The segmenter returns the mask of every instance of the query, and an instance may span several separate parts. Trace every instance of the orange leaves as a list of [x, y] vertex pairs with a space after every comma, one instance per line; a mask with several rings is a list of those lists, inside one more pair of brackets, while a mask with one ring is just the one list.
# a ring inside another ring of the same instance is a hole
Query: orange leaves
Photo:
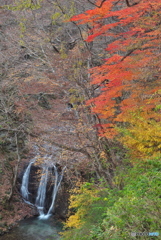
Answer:
[[104, 131], [98, 131], [98, 133], [101, 137], [105, 137], [109, 139], [113, 139], [115, 135], [116, 136], [118, 133], [118, 131], [113, 127], [111, 127], [103, 125], [104, 129]]
[[107, 59], [106, 60], [106, 64], [114, 64], [120, 61], [121, 59], [122, 61], [122, 57], [120, 55], [116, 54], [113, 55], [113, 56]]
[[92, 41], [97, 37], [105, 33], [109, 30], [118, 25], [118, 23], [114, 23], [106, 25], [105, 25], [101, 27], [97, 28], [95, 28], [97, 27], [93, 28], [93, 32], [95, 32], [86, 39], [88, 41], [86, 42], [91, 42]]
[[89, 18], [90, 17], [86, 14], [80, 14], [75, 16], [74, 16], [69, 20], [72, 21], [79, 21], [79, 24], [82, 24], [86, 22]]
[[109, 53], [113, 53], [117, 51], [120, 47], [120, 40], [115, 40], [117, 41], [113, 42], [110, 44], [108, 46], [105, 50], [111, 52]]
[[160, 32], [157, 28], [157, 30], [151, 31], [146, 33], [147, 36], [158, 36], [159, 38]]
[[[94, 104], [93, 111], [99, 114], [101, 118], [105, 119], [109, 123], [103, 125], [104, 133], [107, 137], [117, 134], [114, 128], [119, 121], [126, 122], [126, 115], [129, 110], [135, 111], [136, 109], [141, 107], [142, 111], [151, 111], [158, 102], [158, 97], [153, 97], [153, 93], [160, 85], [160, 78], [161, 68], [160, 55], [161, 57], [160, 49], [161, 29], [160, 24], [161, 8], [161, 4], [160, 0], [142, 0], [128, 6], [124, 0], [120, 1], [108, 0], [103, 3], [101, 7], [90, 10], [73, 18], [81, 24], [84, 23], [91, 22], [93, 27], [91, 34], [87, 39], [87, 41], [92, 41], [99, 36], [114, 37], [112, 41], [105, 49], [110, 55], [101, 66], [97, 67], [91, 69], [91, 84], [99, 84], [101, 93], [98, 97], [91, 100], [92, 104]], [[156, 118], [156, 114], [152, 115]]]
[[106, 16], [108, 12], [110, 12], [113, 6], [113, 2], [115, 2], [115, 0], [107, 0], [109, 1], [105, 1], [100, 8], [97, 7], [91, 10], [86, 11], [84, 14], [80, 14], [71, 18], [71, 21], [79, 21], [79, 24], [84, 24], [84, 23], [96, 21], [105, 17], [105, 14]]

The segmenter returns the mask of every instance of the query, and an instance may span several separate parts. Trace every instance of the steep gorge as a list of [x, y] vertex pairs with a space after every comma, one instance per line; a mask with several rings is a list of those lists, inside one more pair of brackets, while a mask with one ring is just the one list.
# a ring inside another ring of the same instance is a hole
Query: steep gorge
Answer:
[[[62, 200], [65, 193], [68, 198], [67, 188], [71, 188], [77, 180], [82, 181], [92, 172], [95, 177], [96, 161], [91, 162], [92, 156], [97, 153], [100, 148], [98, 141], [96, 129], [92, 127], [96, 120], [89, 114], [89, 110], [84, 104], [93, 91], [89, 84], [89, 75], [87, 71], [88, 67], [92, 64], [91, 53], [84, 42], [81, 38], [79, 29], [71, 23], [56, 19], [54, 24], [51, 19], [52, 14], [58, 12], [58, 7], [51, 5], [47, 1], [42, 4], [42, 7], [35, 10], [16, 11], [4, 9], [1, 9], [1, 51], [0, 61], [1, 65], [1, 127], [0, 132], [2, 153], [0, 157], [1, 171], [1, 219], [1, 233], [18, 220], [36, 214], [35, 209], [25, 204], [22, 199], [20, 192], [20, 185], [24, 168], [35, 155], [39, 155], [39, 164], [41, 165], [43, 157], [47, 154], [52, 156], [52, 161], [62, 168], [66, 165], [65, 180], [66, 183], [62, 182], [62, 189], [59, 198], [60, 206], [56, 205], [56, 210], [58, 217], [64, 218], [67, 213], [67, 200], [64, 204]], [[2, 5], [13, 3], [12, 1], [3, 1]], [[96, 175], [99, 177], [99, 171], [101, 171], [100, 167]], [[65, 7], [68, 2], [64, 2]]]

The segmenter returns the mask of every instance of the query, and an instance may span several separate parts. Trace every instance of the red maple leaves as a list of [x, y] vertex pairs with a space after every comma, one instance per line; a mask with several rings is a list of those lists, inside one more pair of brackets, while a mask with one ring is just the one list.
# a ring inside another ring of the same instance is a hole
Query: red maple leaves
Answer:
[[[141, 107], [143, 111], [148, 109], [150, 110], [159, 103], [159, 99], [151, 96], [160, 89], [160, 77], [161, 69], [160, 65], [161, 49], [160, 41], [161, 37], [161, 0], [151, 0], [130, 1], [120, 0], [121, 1], [109, 0], [103, 2], [101, 7], [97, 7], [82, 14], [73, 17], [71, 21], [76, 21], [80, 24], [84, 24], [87, 23], [92, 25], [91, 35], [87, 39], [87, 41], [93, 41], [98, 36], [102, 35], [109, 36], [112, 40], [105, 50], [106, 50], [109, 56], [101, 66], [91, 69], [91, 83], [100, 85], [106, 81], [107, 83], [101, 90], [101, 94], [97, 97], [90, 100], [93, 104], [92, 110], [100, 115], [100, 117], [107, 120], [107, 124], [102, 125], [104, 126], [107, 137], [110, 137], [109, 130], [109, 125], [114, 127], [118, 121], [123, 121], [127, 111]], [[96, 1], [96, 4], [100, 4], [102, 1]], [[121, 100], [117, 101], [119, 96]]]

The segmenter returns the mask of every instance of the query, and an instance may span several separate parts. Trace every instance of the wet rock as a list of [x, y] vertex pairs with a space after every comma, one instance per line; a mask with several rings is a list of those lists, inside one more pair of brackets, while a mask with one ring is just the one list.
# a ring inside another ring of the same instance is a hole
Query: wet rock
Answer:
[[[31, 165], [31, 167], [29, 177], [29, 183], [28, 187], [29, 197], [28, 201], [32, 204], [30, 208], [33, 208], [33, 215], [38, 215], [38, 213], [35, 206], [37, 196], [40, 183], [43, 170], [40, 166]], [[56, 197], [55, 206], [54, 204], [52, 213], [56, 215], [58, 217], [56, 218], [65, 219], [67, 215], [68, 203], [69, 194], [68, 191], [68, 186], [65, 182], [65, 178], [61, 184], [59, 189], [58, 190]], [[55, 183], [54, 167], [49, 167], [48, 172], [48, 178], [46, 188], [44, 211], [45, 215], [51, 207], [53, 196], [53, 191]], [[21, 187], [22, 181], [22, 180], [26, 167], [25, 170], [19, 174], [18, 181], [18, 186], [20, 192]], [[57, 167], [57, 171], [61, 173], [62, 172], [62, 168], [61, 166], [57, 164], [56, 167]], [[57, 178], [59, 179], [58, 181], [61, 179]]]

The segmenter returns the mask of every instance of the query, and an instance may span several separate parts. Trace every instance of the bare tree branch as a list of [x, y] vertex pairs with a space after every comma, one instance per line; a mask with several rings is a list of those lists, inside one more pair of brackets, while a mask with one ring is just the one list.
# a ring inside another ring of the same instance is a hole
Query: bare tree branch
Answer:
[[128, 7], [131, 7], [138, 4], [139, 3], [135, 3], [131, 5], [130, 6], [129, 0], [125, 0], [126, 3]]
[[57, 143], [53, 141], [49, 141], [51, 140], [48, 141], [54, 145], [66, 150], [75, 152], [79, 152], [87, 156], [89, 160], [90, 158], [91, 160], [91, 156], [88, 152], [88, 151], [82, 148], [78, 149], [80, 148], [71, 147], [61, 144]]
[[89, 0], [88, 1], [88, 2], [95, 6], [99, 8], [101, 8], [103, 4], [106, 0], [101, 0], [103, 1], [99, 4], [101, 5], [98, 5], [94, 3]]
[[13, 192], [16, 185], [17, 176], [18, 172], [18, 169], [21, 158], [19, 153], [18, 140], [17, 134], [15, 132], [15, 137], [16, 147], [17, 159], [17, 163], [15, 167], [15, 169], [13, 173], [13, 181], [11, 191], [9, 196], [8, 201], [10, 201], [13, 195]]

